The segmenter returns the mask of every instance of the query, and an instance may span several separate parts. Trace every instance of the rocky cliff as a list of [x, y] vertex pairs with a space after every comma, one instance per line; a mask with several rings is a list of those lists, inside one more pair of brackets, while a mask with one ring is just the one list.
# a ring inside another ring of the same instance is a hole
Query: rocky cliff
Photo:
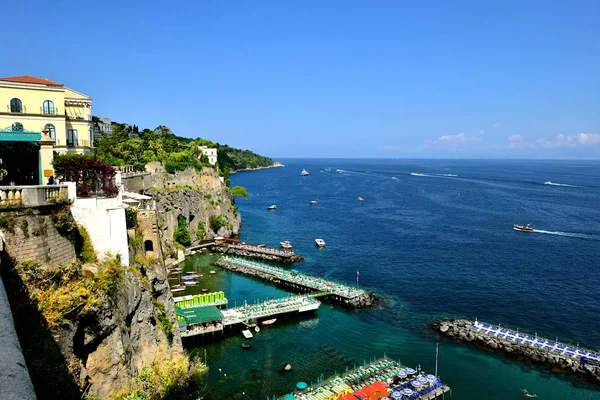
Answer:
[[213, 168], [204, 168], [200, 171], [190, 168], [174, 174], [167, 173], [159, 162], [148, 163], [145, 169], [152, 174], [152, 182], [153, 188], [147, 192], [155, 197], [161, 239], [166, 249], [173, 243], [173, 235], [181, 216], [185, 220], [186, 230], [188, 228], [192, 244], [200, 240], [220, 236], [228, 237], [237, 235], [240, 229], [241, 219], [228, 188]]
[[[159, 260], [137, 257], [132, 265], [124, 268], [117, 259], [101, 262], [75, 260], [76, 246], [65, 239], [60, 245], [68, 248], [73, 257], [68, 263], [54, 263], [56, 257], [44, 247], [29, 251], [25, 260], [21, 253], [11, 254], [12, 249], [22, 249], [29, 241], [45, 243], [59, 232], [72, 231], [75, 222], [64, 215], [58, 219], [53, 215], [37, 212], [24, 215], [3, 214], [3, 226], [7, 250], [1, 253], [1, 271], [8, 293], [18, 335], [38, 398], [81, 398], [83, 392], [102, 398], [108, 398], [118, 393], [129, 393], [136, 390], [139, 375], [144, 371], [148, 375], [152, 369], [181, 360], [178, 380], [183, 381], [189, 359], [184, 355], [174, 313], [173, 299], [168, 287], [165, 270]], [[19, 240], [21, 247], [14, 247]]]

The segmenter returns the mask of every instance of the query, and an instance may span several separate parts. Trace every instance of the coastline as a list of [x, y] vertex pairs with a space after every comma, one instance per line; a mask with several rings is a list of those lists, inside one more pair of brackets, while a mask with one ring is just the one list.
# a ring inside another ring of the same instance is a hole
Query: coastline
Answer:
[[230, 174], [234, 174], [239, 172], [250, 171], [255, 171], [273, 168], [284, 167], [285, 167], [285, 165], [277, 161], [272, 164], [268, 166], [262, 167], [251, 168], [247, 168], [231, 171]]

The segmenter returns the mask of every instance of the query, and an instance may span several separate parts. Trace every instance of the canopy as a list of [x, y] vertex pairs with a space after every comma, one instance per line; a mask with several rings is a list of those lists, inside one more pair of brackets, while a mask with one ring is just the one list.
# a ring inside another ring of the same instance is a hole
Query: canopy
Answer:
[[411, 368], [407, 368], [405, 371], [406, 373], [410, 375], [416, 373], [416, 370], [415, 370]]
[[284, 396], [284, 400], [295, 400], [295, 396], [291, 394], [288, 394]]
[[126, 197], [128, 197], [137, 200], [150, 200], [153, 198], [150, 196], [144, 195], [136, 193], [130, 192], [123, 192], [123, 196]]
[[419, 381], [415, 380], [413, 380], [412, 382], [411, 380], [411, 385], [416, 388], [418, 388], [422, 386], [422, 385]]
[[301, 390], [306, 389], [307, 387], [307, 383], [303, 382], [298, 382], [296, 385], [297, 388]]

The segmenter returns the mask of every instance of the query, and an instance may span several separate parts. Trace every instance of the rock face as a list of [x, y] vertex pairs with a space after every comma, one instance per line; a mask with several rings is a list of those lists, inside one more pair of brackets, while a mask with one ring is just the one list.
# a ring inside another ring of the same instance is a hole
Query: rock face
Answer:
[[[185, 217], [188, 226], [192, 242], [196, 244], [199, 240], [219, 236], [229, 237], [239, 234], [241, 218], [235, 207], [230, 193], [214, 169], [206, 168], [199, 172], [191, 168], [172, 174], [166, 173], [160, 163], [148, 163], [147, 170], [151, 172], [154, 188], [148, 193], [155, 198], [158, 217], [158, 222], [162, 244], [166, 246], [173, 242], [173, 233], [178, 223], [178, 216]], [[215, 231], [211, 225], [211, 218], [221, 218], [220, 227]], [[204, 227], [204, 237], [198, 237], [198, 230], [200, 226]]]
[[583, 364], [573, 358], [554, 353], [547, 350], [536, 348], [521, 343], [517, 343], [493, 336], [476, 332], [471, 329], [475, 321], [463, 319], [448, 319], [432, 325], [433, 329], [442, 333], [456, 340], [470, 342], [476, 345], [503, 352], [519, 358], [525, 358], [537, 363], [542, 363], [552, 367], [553, 370], [558, 369], [567, 372], [572, 372], [584, 377], [589, 380], [594, 382], [600, 384], [600, 366], [595, 366], [587, 364]]

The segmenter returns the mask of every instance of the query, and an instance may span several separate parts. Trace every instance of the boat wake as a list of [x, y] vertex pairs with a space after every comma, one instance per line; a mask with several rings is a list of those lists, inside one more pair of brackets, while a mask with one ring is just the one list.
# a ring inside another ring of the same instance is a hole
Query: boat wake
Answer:
[[556, 231], [550, 231], [535, 229], [531, 232], [546, 234], [561, 236], [568, 237], [584, 239], [593, 240], [600, 240], [600, 237], [595, 235], [586, 234], [580, 233], [575, 233]]
[[569, 187], [575, 187], [577, 186], [566, 184], [556, 183], [549, 181], [547, 181], [543, 184], [548, 185], [554, 186]]
[[398, 180], [398, 178], [396, 177], [392, 177], [392, 180]]
[[460, 175], [456, 174], [428, 174], [412, 172], [409, 174], [413, 176], [432, 177], [457, 177]]

